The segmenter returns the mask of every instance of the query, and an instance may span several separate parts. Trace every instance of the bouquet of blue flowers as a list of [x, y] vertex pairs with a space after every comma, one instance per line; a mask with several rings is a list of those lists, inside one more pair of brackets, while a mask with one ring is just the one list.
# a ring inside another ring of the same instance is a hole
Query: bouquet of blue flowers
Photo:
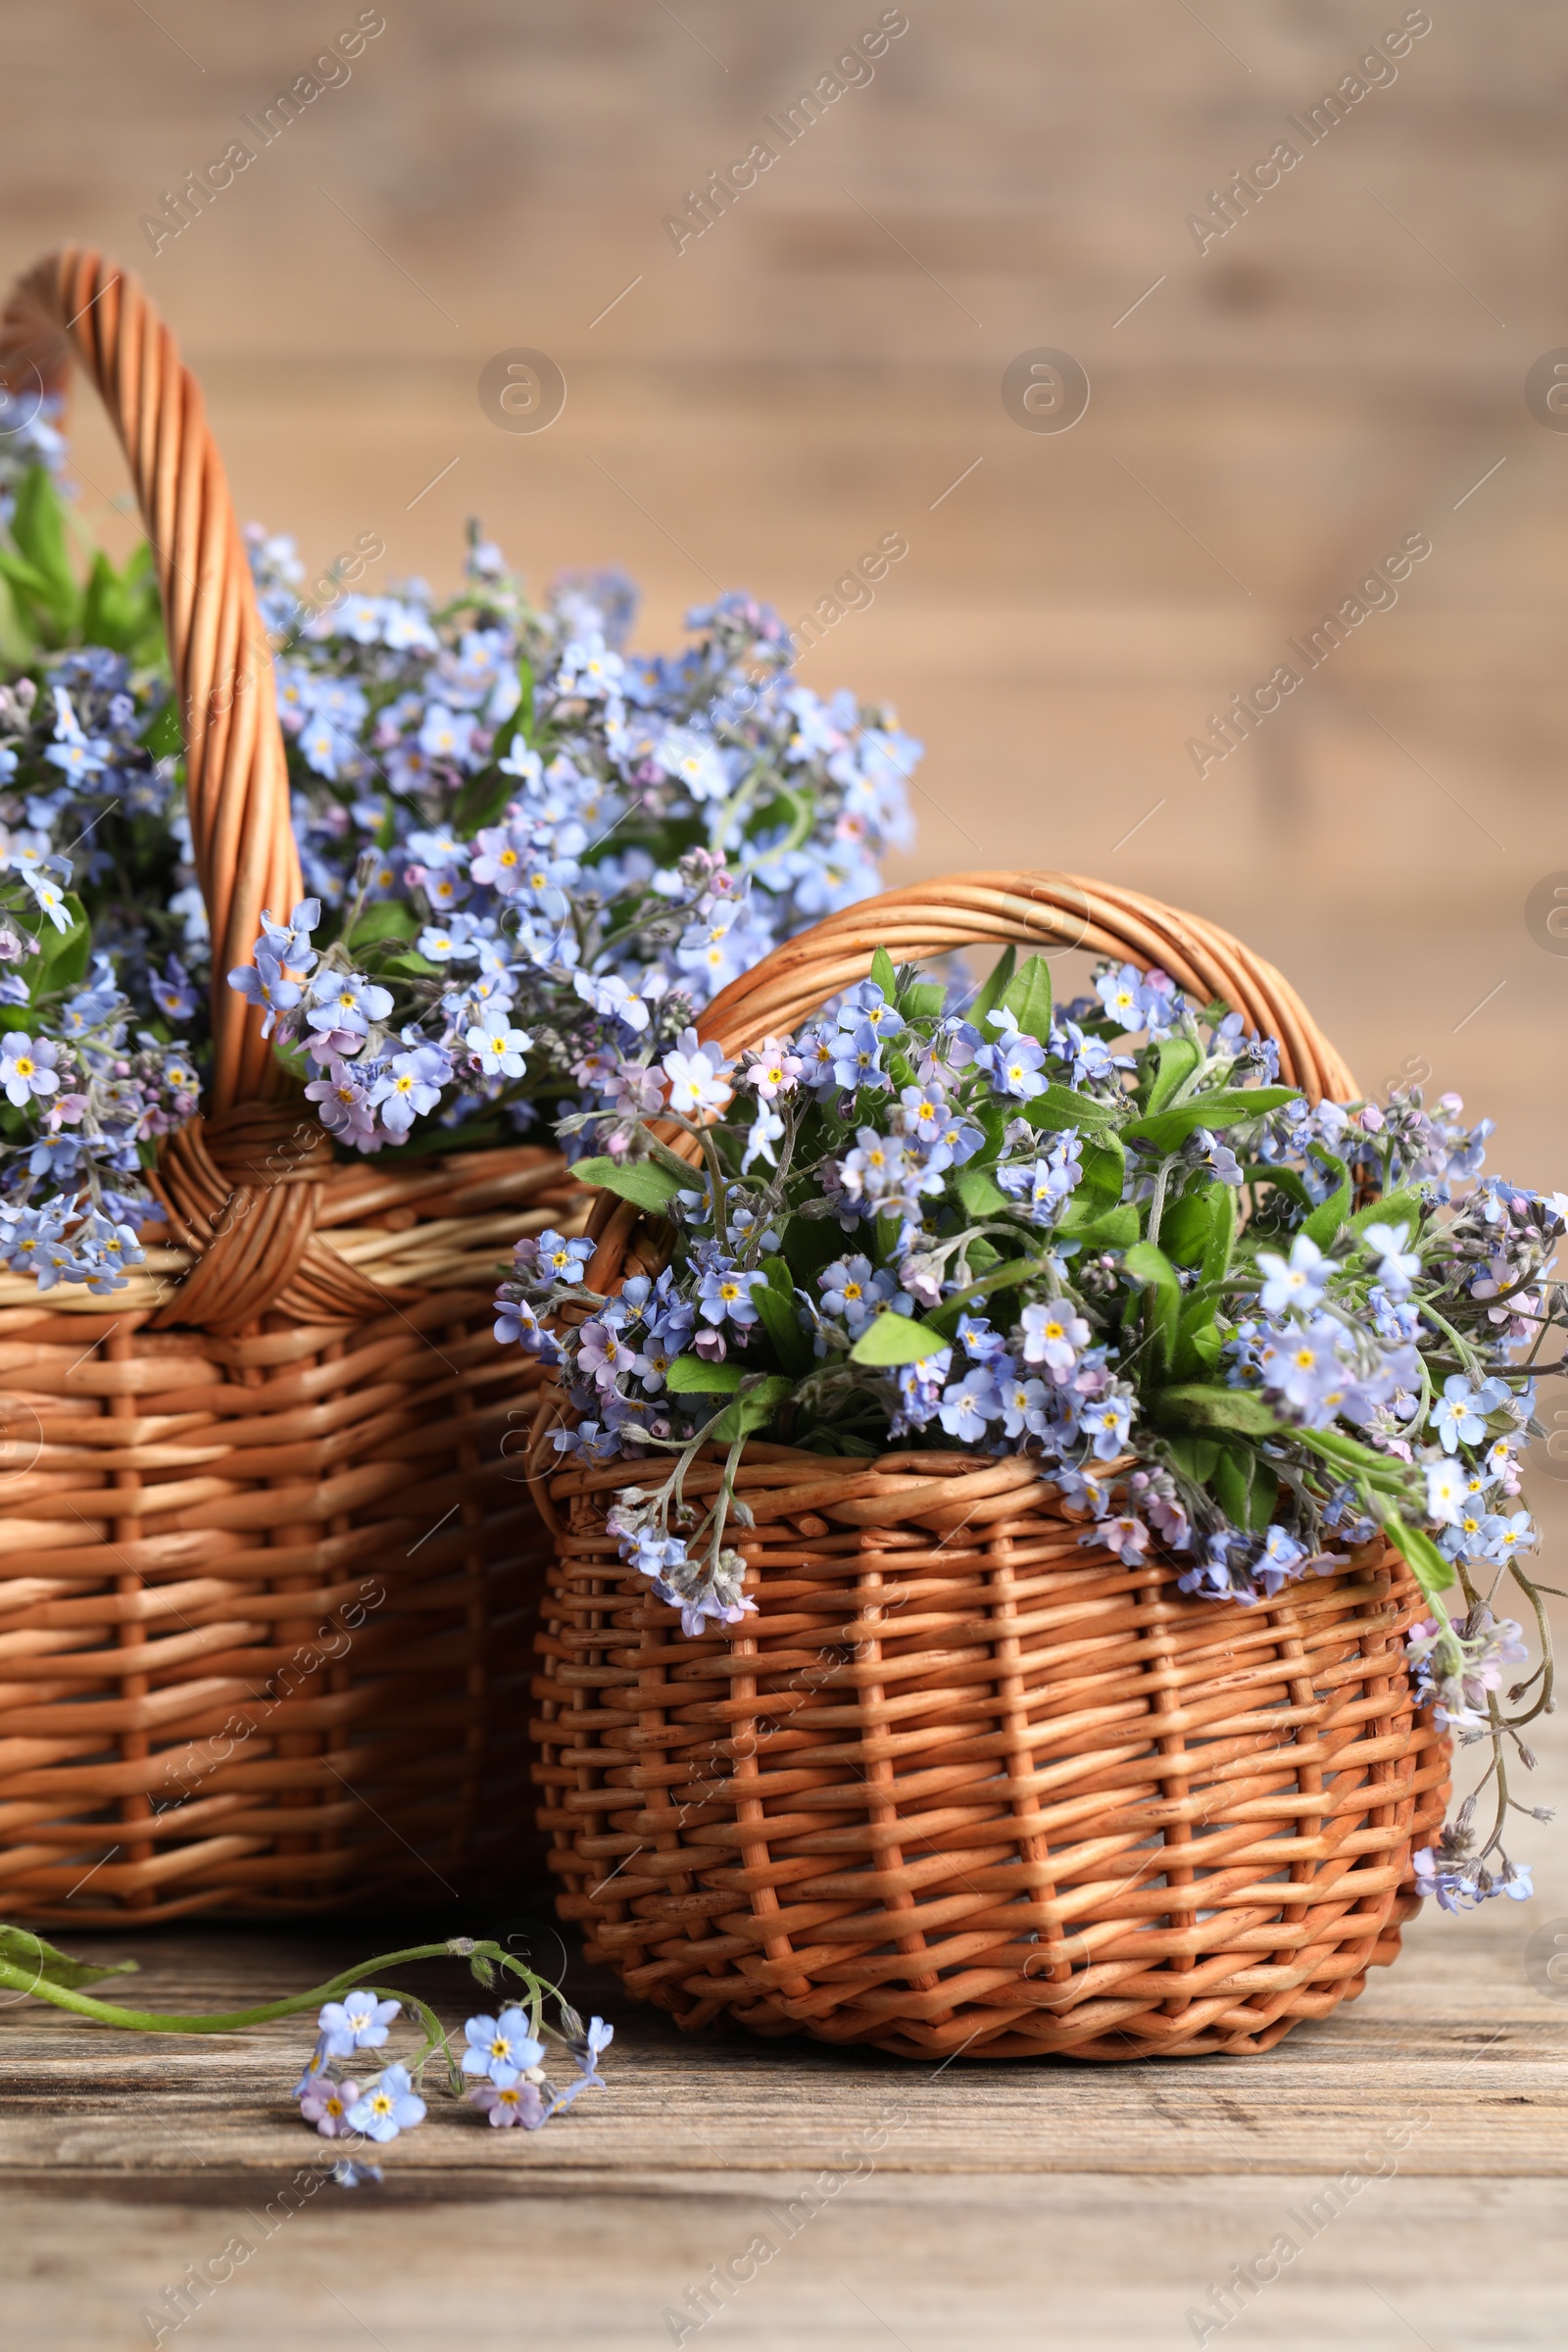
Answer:
[[[476, 1149], [526, 1134], [641, 1044], [668, 1047], [713, 993], [792, 931], [879, 888], [878, 858], [908, 834], [906, 783], [920, 751], [886, 711], [799, 684], [786, 632], [768, 610], [736, 594], [690, 614], [693, 641], [680, 655], [638, 657], [624, 650], [636, 596], [620, 574], [569, 575], [534, 604], [493, 545], [472, 533], [464, 587], [442, 602], [419, 580], [372, 597], [328, 576], [322, 601], [306, 599], [293, 543], [249, 534], [263, 618], [270, 634], [308, 899], [266, 915], [252, 963], [231, 973], [325, 1130], [343, 1151]], [[183, 795], [182, 713], [172, 694], [145, 548], [121, 570], [90, 546], [56, 482], [64, 450], [42, 412], [0, 436], [0, 1258], [15, 1271], [111, 1293], [143, 1254], [143, 1225], [159, 1213], [143, 1182], [161, 1138], [194, 1115], [209, 1043], [210, 947]]]
[[[840, 1458], [927, 1446], [1030, 1457], [1083, 1523], [1082, 1539], [1134, 1565], [1156, 1545], [1185, 1563], [1184, 1590], [1253, 1603], [1292, 1580], [1349, 1567], [1351, 1551], [1383, 1530], [1404, 1556], [1433, 1606], [1411, 1649], [1422, 1694], [1461, 1738], [1491, 1740], [1498, 1813], [1491, 1840], [1473, 1853], [1469, 1806], [1421, 1869], [1444, 1900], [1529, 1891], [1529, 1872], [1502, 1856], [1509, 1752], [1551, 1697], [1548, 1662], [1502, 1693], [1503, 1669], [1526, 1658], [1520, 1625], [1494, 1614], [1499, 1586], [1511, 1582], [1545, 1641], [1542, 1591], [1525, 1566], [1538, 1539], [1519, 1491], [1546, 1334], [1568, 1326], [1568, 1300], [1550, 1273], [1568, 1203], [1480, 1173], [1489, 1124], [1467, 1125], [1455, 1097], [1316, 1104], [1278, 1081], [1278, 1050], [1221, 1003], [1191, 1004], [1163, 973], [1106, 964], [1089, 996], [1056, 1008], [1047, 963], [1008, 953], [971, 1002], [879, 951], [871, 976], [806, 1030], [728, 1058], [690, 1031], [674, 1050], [616, 1072], [602, 1106], [568, 1115], [566, 1129], [606, 1148], [577, 1173], [664, 1221], [666, 1262], [604, 1296], [589, 1281], [593, 1243], [547, 1234], [521, 1243], [497, 1334], [556, 1365], [570, 1416], [554, 1443], [582, 1463], [667, 1458], [667, 1476], [620, 1491], [609, 1532], [694, 1635], [752, 1610], [731, 1531], [748, 1523], [734, 1469], [752, 1433]], [[690, 1464], [716, 1446], [727, 1468], [701, 1507], [684, 1494]]]

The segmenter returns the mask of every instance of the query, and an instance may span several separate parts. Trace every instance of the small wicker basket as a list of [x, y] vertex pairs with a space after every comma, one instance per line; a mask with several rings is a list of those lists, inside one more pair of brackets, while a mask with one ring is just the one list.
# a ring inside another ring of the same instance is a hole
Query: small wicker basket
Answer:
[[521, 1716], [545, 1543], [517, 1456], [538, 1404], [537, 1373], [493, 1344], [490, 1305], [497, 1269], [518, 1233], [575, 1223], [581, 1199], [558, 1153], [531, 1147], [411, 1162], [339, 1160], [222, 975], [249, 957], [263, 906], [284, 913], [302, 894], [269, 645], [200, 392], [135, 279], [88, 250], [51, 256], [19, 284], [0, 323], [0, 370], [12, 385], [63, 391], [74, 356], [97, 385], [125, 450], [158, 567], [175, 687], [185, 714], [192, 842], [213, 934], [215, 1060], [205, 1114], [166, 1146], [155, 1182], [169, 1214], [168, 1237], [112, 1301], [0, 1275], [0, 1915], [115, 1926], [217, 1908], [292, 1913], [394, 1892], [437, 1901], [512, 1869], [527, 1778]]
[[[1339, 1571], [1250, 1607], [1182, 1596], [1179, 1561], [1155, 1555], [1132, 1568], [1092, 1544], [1031, 1461], [898, 1452], [865, 1465], [753, 1442], [738, 1475], [756, 1528], [735, 1534], [759, 1611], [732, 1635], [689, 1640], [605, 1532], [606, 1510], [647, 1464], [550, 1472], [543, 1422], [531, 1457], [557, 1544], [539, 1647], [535, 1771], [564, 1918], [640, 1993], [695, 2029], [716, 2019], [926, 2058], [1056, 2052], [1104, 2059], [1265, 2050], [1302, 2018], [1326, 2015], [1397, 1952], [1411, 1847], [1435, 1833], [1446, 1801], [1447, 1745], [1412, 1699], [1401, 1636], [1423, 1602], [1403, 1560], [1380, 1538]], [[1220, 931], [1149, 901], [1057, 877], [975, 877], [896, 893], [826, 922], [777, 951], [713, 1004], [702, 1026], [730, 1053], [793, 1026], [865, 972], [877, 945], [905, 962], [978, 941], [1090, 949], [1165, 969], [1201, 1003], [1220, 995], [1280, 1043], [1283, 1074], [1316, 1098], [1353, 1093], [1349, 1076], [1279, 975]], [[606, 1204], [590, 1282], [602, 1291], [660, 1260], [661, 1233], [624, 1203]], [[717, 1456], [687, 1480], [689, 1494], [717, 1487]]]

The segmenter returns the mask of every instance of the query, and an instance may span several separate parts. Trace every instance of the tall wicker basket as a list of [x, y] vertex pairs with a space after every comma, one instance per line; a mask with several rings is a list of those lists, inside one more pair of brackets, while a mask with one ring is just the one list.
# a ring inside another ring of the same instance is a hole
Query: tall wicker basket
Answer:
[[[617, 1488], [650, 1474], [628, 1464], [552, 1473], [543, 1422], [532, 1458], [558, 1545], [539, 1644], [536, 1775], [564, 1918], [585, 1929], [590, 1950], [691, 2029], [727, 2017], [767, 2035], [800, 2032], [925, 2059], [1059, 2052], [1103, 2059], [1260, 2050], [1362, 1989], [1366, 1969], [1397, 1953], [1410, 1851], [1443, 1818], [1447, 1747], [1412, 1700], [1400, 1637], [1421, 1603], [1405, 1563], [1380, 1539], [1345, 1569], [1251, 1607], [1182, 1596], [1177, 1561], [1157, 1555], [1131, 1568], [1096, 1545], [1027, 1461], [902, 1452], [860, 1465], [754, 1442], [738, 1478], [757, 1526], [736, 1535], [759, 1610], [731, 1637], [687, 1640], [604, 1530]], [[1061, 877], [975, 876], [900, 892], [826, 921], [770, 956], [711, 1005], [703, 1029], [731, 1053], [792, 1026], [866, 972], [875, 946], [907, 962], [974, 943], [1078, 946], [1165, 969], [1200, 1003], [1219, 995], [1280, 1043], [1283, 1074], [1317, 1099], [1353, 1093], [1348, 1073], [1280, 976], [1220, 930], [1145, 899]], [[601, 1291], [660, 1260], [660, 1231], [625, 1204], [606, 1204], [590, 1280]], [[688, 1494], [717, 1487], [716, 1459], [688, 1479]]]
[[544, 1541], [516, 1454], [537, 1405], [537, 1380], [489, 1332], [494, 1273], [516, 1234], [569, 1221], [576, 1198], [559, 1155], [532, 1147], [414, 1162], [339, 1162], [221, 976], [249, 957], [263, 906], [283, 913], [302, 895], [268, 644], [200, 391], [135, 279], [90, 251], [67, 250], [41, 263], [15, 290], [0, 325], [0, 368], [12, 385], [62, 391], [74, 357], [96, 384], [122, 442], [157, 563], [176, 689], [186, 720], [191, 828], [213, 937], [215, 1054], [206, 1113], [165, 1150], [155, 1182], [169, 1212], [168, 1242], [111, 1301], [0, 1278], [0, 1917], [121, 1925], [214, 1909], [289, 1913], [391, 1893], [436, 1903], [513, 1867], [527, 1780], [522, 1720]]

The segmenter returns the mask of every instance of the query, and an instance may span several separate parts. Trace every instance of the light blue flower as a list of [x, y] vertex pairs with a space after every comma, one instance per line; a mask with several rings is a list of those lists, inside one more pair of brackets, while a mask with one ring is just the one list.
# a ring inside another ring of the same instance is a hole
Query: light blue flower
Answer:
[[1083, 1430], [1091, 1437], [1093, 1451], [1097, 1459], [1109, 1461], [1125, 1450], [1131, 1423], [1132, 1399], [1124, 1395], [1114, 1393], [1092, 1400], [1084, 1406], [1080, 1417]]
[[343, 2057], [358, 2049], [381, 2046], [386, 2041], [389, 2025], [400, 2013], [401, 2003], [396, 2000], [381, 2000], [371, 1990], [356, 1989], [345, 1995], [343, 2000], [324, 2003], [318, 2015], [318, 2027], [325, 2039], [325, 2053], [330, 2057]]
[[743, 1272], [725, 1262], [704, 1272], [698, 1296], [698, 1306], [710, 1324], [716, 1326], [726, 1318], [739, 1327], [751, 1326], [759, 1320], [759, 1310], [754, 1301], [753, 1291], [756, 1286], [766, 1287], [766, 1277], [759, 1271]]
[[421, 1047], [393, 1056], [388, 1070], [376, 1083], [368, 1100], [379, 1110], [384, 1127], [395, 1136], [407, 1133], [416, 1116], [434, 1109], [439, 1102], [442, 1087], [452, 1076], [452, 1066], [447, 1054], [432, 1047]]
[[424, 2101], [415, 2092], [407, 2069], [400, 2065], [388, 2067], [378, 2081], [366, 2089], [345, 2118], [349, 2128], [383, 2143], [420, 2123], [427, 2113]]
[[29, 1101], [58, 1092], [60, 1082], [56, 1067], [60, 1049], [42, 1037], [35, 1043], [26, 1033], [12, 1031], [0, 1038], [0, 1087], [13, 1106], [24, 1107]]
[[1453, 1453], [1460, 1442], [1473, 1446], [1486, 1436], [1485, 1422], [1476, 1408], [1481, 1399], [1463, 1374], [1452, 1374], [1445, 1380], [1443, 1396], [1431, 1407], [1431, 1423], [1446, 1451]]
[[[1046, 1082], [1040, 1075], [1046, 1054], [1038, 1042], [1013, 1026], [1005, 1030], [997, 1041], [981, 1045], [975, 1055], [976, 1064], [987, 1074], [995, 1092], [1014, 1100], [1032, 1101], [1045, 1091]], [[999, 1016], [994, 1013], [990, 1017], [995, 1023]]]
[[1289, 1311], [1309, 1312], [1319, 1304], [1335, 1268], [1316, 1244], [1302, 1233], [1294, 1239], [1288, 1261], [1273, 1250], [1258, 1250], [1257, 1265], [1266, 1278], [1261, 1291], [1261, 1304], [1266, 1313], [1277, 1314]]
[[1480, 1531], [1485, 1556], [1500, 1563], [1535, 1547], [1537, 1532], [1528, 1510], [1521, 1510], [1511, 1515], [1494, 1514], [1485, 1520]]
[[760, 1156], [771, 1167], [777, 1166], [774, 1146], [785, 1134], [785, 1119], [766, 1102], [760, 1102], [748, 1134], [742, 1160], [742, 1173], [748, 1172]]
[[488, 1024], [471, 1026], [466, 1033], [465, 1043], [485, 1075], [520, 1078], [525, 1072], [524, 1056], [535, 1041], [529, 1033], [511, 1024], [503, 1008]]
[[513, 2083], [529, 2069], [540, 2064], [544, 2055], [543, 2046], [529, 2034], [527, 2018], [520, 2008], [509, 2005], [499, 2016], [481, 2015], [468, 2018], [464, 2029], [467, 2045], [461, 2061], [464, 2074], [486, 2077], [501, 2086]]
[[1378, 1279], [1393, 1299], [1399, 1300], [1407, 1297], [1421, 1270], [1421, 1259], [1418, 1252], [1404, 1250], [1410, 1230], [1408, 1220], [1397, 1224], [1376, 1223], [1367, 1226], [1362, 1233], [1363, 1246], [1379, 1258]]
[[961, 1443], [974, 1444], [983, 1439], [989, 1421], [1002, 1415], [1004, 1404], [993, 1371], [987, 1363], [973, 1365], [961, 1380], [944, 1389], [940, 1411], [942, 1426]]

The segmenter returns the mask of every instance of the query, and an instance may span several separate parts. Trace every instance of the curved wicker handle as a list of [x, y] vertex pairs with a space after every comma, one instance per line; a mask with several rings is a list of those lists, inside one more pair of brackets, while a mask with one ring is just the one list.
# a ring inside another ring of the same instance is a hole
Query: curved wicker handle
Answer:
[[1218, 996], [1243, 1014], [1249, 1028], [1279, 1043], [1282, 1077], [1317, 1100], [1354, 1100], [1357, 1091], [1349, 1070], [1279, 971], [1216, 925], [1132, 892], [1063, 874], [976, 874], [948, 877], [896, 890], [834, 914], [776, 949], [715, 998], [699, 1019], [700, 1033], [731, 1054], [796, 1027], [835, 995], [866, 976], [875, 949], [885, 947], [896, 963], [916, 962], [965, 946], [1013, 944], [1049, 953], [1080, 947], [1147, 968], [1160, 966], [1200, 1004]]
[[47, 257], [17, 283], [0, 322], [0, 376], [18, 391], [64, 392], [74, 357], [92, 377], [124, 450], [157, 566], [172, 664], [187, 746], [188, 798], [196, 866], [212, 928], [214, 1050], [210, 1111], [283, 1092], [288, 1084], [245, 1004], [224, 983], [230, 966], [248, 961], [264, 905], [284, 915], [302, 893], [301, 874], [291, 825], [286, 760], [275, 706], [270, 649], [262, 623], [223, 468], [208, 425], [200, 389], [136, 278], [92, 249], [71, 247]]

